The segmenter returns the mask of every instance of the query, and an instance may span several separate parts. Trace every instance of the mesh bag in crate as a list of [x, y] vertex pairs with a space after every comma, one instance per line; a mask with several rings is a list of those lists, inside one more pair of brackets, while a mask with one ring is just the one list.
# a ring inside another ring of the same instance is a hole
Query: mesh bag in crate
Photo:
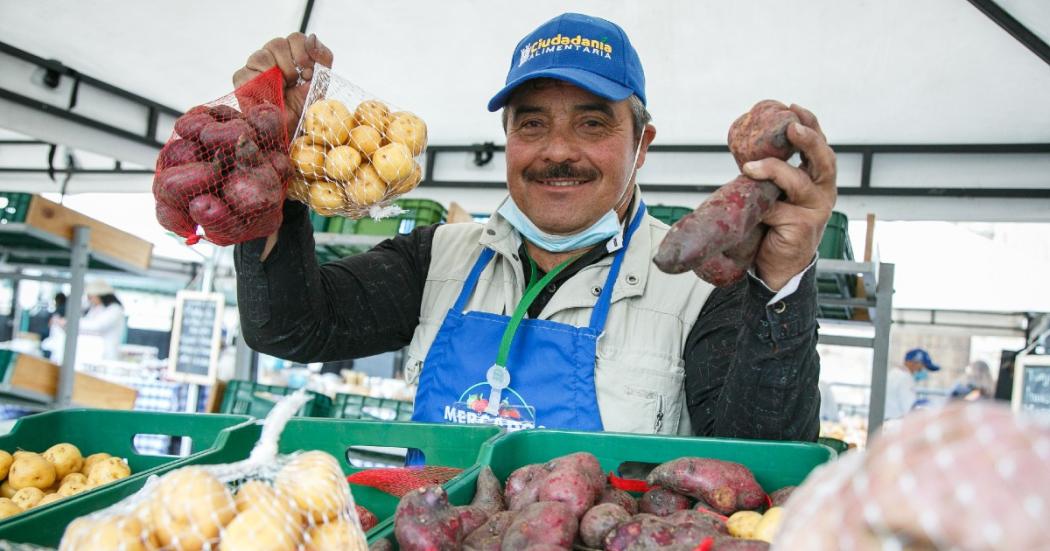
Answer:
[[291, 159], [299, 174], [289, 187], [288, 196], [306, 204], [324, 216], [340, 215], [356, 219], [368, 216], [377, 219], [401, 213], [400, 209], [392, 204], [394, 199], [414, 189], [422, 179], [420, 161], [427, 144], [427, 129], [423, 120], [415, 114], [394, 108], [334, 74], [328, 68], [318, 65], [314, 71], [304, 110], [291, 145]]
[[176, 120], [173, 134], [159, 154], [153, 186], [157, 218], [162, 226], [186, 239], [188, 245], [202, 239], [196, 228], [202, 228], [204, 238], [218, 245], [230, 245], [269, 235], [280, 227], [285, 189], [294, 172], [288, 156], [288, 137], [284, 122], [283, 77], [276, 67], [261, 74], [220, 99], [191, 109]]
[[1007, 406], [962, 402], [936, 410], [912, 413], [895, 426], [886, 426], [866, 452], [851, 452], [813, 473], [785, 504], [783, 523], [773, 545], [773, 550], [958, 550], [1050, 550], [1050, 532], [1044, 523], [1050, 514], [1050, 424], [1046, 420], [1015, 415]]
[[336, 458], [321, 451], [306, 451], [284, 456], [277, 455], [277, 444], [280, 433], [287, 421], [306, 401], [306, 395], [300, 392], [281, 400], [266, 419], [260, 439], [247, 460], [238, 463], [185, 467], [149, 480], [142, 490], [109, 508], [78, 519], [66, 528], [59, 551], [128, 551], [158, 549], [178, 551], [218, 550], [227, 551], [313, 551], [362, 550], [367, 548], [351, 492]]

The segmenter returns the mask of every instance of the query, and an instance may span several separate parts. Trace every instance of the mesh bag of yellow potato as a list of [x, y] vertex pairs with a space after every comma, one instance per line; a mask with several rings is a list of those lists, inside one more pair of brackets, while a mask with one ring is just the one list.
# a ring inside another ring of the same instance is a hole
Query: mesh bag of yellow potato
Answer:
[[145, 550], [161, 549], [176, 551], [218, 550], [223, 551], [310, 551], [363, 550], [367, 548], [350, 490], [337, 459], [322, 451], [306, 451], [288, 455], [277, 455], [279, 435], [287, 421], [306, 401], [306, 394], [301, 392], [280, 401], [265, 421], [261, 438], [246, 461], [228, 464], [185, 467], [152, 479], [134, 495], [108, 508], [76, 520], [66, 528], [58, 551]]
[[339, 215], [357, 219], [368, 216], [377, 219], [398, 214], [402, 211], [391, 201], [415, 188], [422, 179], [421, 160], [427, 144], [427, 127], [422, 119], [411, 112], [400, 110], [374, 97], [322, 66], [316, 66], [304, 110], [291, 145], [290, 156], [299, 176], [289, 187], [288, 196], [306, 204], [324, 216]]

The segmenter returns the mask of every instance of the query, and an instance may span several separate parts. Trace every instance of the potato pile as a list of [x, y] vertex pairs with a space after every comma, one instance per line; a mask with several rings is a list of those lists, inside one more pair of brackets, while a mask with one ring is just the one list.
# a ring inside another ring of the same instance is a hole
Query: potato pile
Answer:
[[366, 213], [368, 207], [410, 191], [416, 187], [422, 178], [421, 166], [414, 159], [424, 151], [427, 141], [427, 128], [422, 119], [407, 111], [391, 112], [388, 106], [377, 100], [362, 101], [352, 112], [340, 99], [328, 98], [314, 102], [306, 110], [300, 125], [300, 134], [291, 145], [291, 158], [300, 175], [289, 187], [288, 196], [308, 205], [320, 214], [327, 216], [339, 214], [360, 217]]
[[105, 453], [97, 453], [84, 458], [77, 447], [68, 443], [60, 443], [49, 448], [41, 454], [20, 450], [13, 454], [0, 450], [0, 506], [0, 520], [33, 508], [46, 505], [108, 483], [131, 476], [130, 469], [124, 460]]
[[194, 466], [183, 468], [164, 475], [144, 498], [75, 521], [66, 528], [59, 550], [98, 551], [116, 549], [130, 551], [160, 549], [183, 551], [214, 549], [221, 551], [326, 551], [365, 550], [364, 537], [348, 506], [352, 501], [350, 490], [336, 459], [325, 452], [311, 451], [295, 456], [280, 468], [271, 481], [247, 480], [232, 488], [206, 468]]
[[506, 479], [505, 490], [488, 466], [481, 471], [471, 505], [452, 506], [440, 486], [430, 486], [410, 492], [401, 501], [395, 514], [395, 536], [402, 551], [445, 550], [493, 551], [527, 549], [568, 550], [578, 548], [624, 551], [643, 549], [712, 550], [716, 551], [767, 550], [779, 525], [780, 505], [791, 492], [790, 486], [767, 496], [748, 469], [737, 463], [701, 458], [682, 458], [661, 464], [650, 473], [647, 481], [651, 489], [639, 498], [609, 485], [598, 461], [591, 453], [582, 452], [560, 457], [543, 464], [526, 465], [516, 470]]

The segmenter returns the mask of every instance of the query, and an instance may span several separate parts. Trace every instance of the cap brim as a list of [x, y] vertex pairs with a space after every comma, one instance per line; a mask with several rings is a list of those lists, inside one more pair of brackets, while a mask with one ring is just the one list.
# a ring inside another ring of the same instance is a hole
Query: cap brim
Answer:
[[941, 369], [939, 365], [931, 363], [927, 363], [929, 364], [926, 364], [926, 368], [931, 371], [938, 371]]
[[493, 113], [504, 107], [515, 89], [522, 84], [527, 81], [539, 78], [550, 78], [564, 81], [579, 87], [600, 97], [613, 101], [620, 101], [628, 98], [633, 93], [631, 89], [591, 72], [572, 68], [549, 68], [535, 71], [522, 76], [509, 83], [494, 96], [488, 104], [488, 110]]

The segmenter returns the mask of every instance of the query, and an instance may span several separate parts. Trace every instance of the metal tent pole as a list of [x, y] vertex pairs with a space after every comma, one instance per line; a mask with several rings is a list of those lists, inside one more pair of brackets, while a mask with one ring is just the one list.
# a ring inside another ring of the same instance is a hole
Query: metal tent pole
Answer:
[[894, 270], [894, 264], [881, 263], [879, 267], [876, 294], [874, 351], [873, 355], [868, 420], [868, 443], [883, 423], [887, 386], [889, 345], [892, 316], [892, 305]]
[[72, 398], [75, 375], [76, 353], [81, 313], [81, 301], [84, 294], [84, 279], [88, 268], [90, 228], [85, 226], [75, 226], [70, 255], [71, 287], [69, 296], [67, 300], [64, 352], [55, 401], [56, 408], [63, 408], [72, 406]]

